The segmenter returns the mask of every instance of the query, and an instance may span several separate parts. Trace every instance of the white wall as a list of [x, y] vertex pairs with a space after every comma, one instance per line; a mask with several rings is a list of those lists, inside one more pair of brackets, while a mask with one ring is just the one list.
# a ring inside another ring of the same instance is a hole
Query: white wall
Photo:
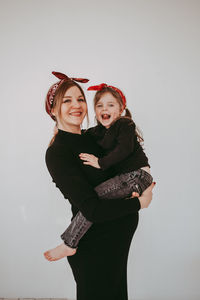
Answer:
[[[1, 95], [1, 179], [0, 240], [1, 244], [0, 267], [0, 297], [75, 297], [75, 287], [70, 269], [65, 259], [55, 263], [49, 263], [43, 257], [42, 252], [61, 242], [59, 236], [70, 220], [70, 207], [52, 183], [44, 162], [45, 151], [52, 134], [53, 123], [44, 110], [44, 99], [47, 89], [55, 80], [51, 74], [53, 70], [64, 72], [72, 76], [83, 76], [91, 78], [90, 84], [105, 82], [118, 86], [125, 92], [136, 122], [144, 132], [146, 153], [148, 154], [157, 186], [154, 193], [154, 199], [150, 208], [140, 213], [140, 224], [131, 246], [128, 271], [130, 299], [141, 300], [162, 300], [185, 299], [195, 300], [200, 298], [199, 277], [200, 258], [199, 199], [199, 107], [200, 43], [199, 39], [200, 13], [200, 0], [170, 0], [100, 1], [1, 0], [0, 5], [1, 53], [0, 59]], [[92, 94], [87, 94], [88, 102], [92, 101]]]

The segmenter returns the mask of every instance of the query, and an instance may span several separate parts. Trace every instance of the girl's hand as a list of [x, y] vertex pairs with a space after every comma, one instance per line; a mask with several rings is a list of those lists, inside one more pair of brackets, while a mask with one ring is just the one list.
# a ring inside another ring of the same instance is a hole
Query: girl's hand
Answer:
[[156, 183], [154, 181], [142, 194], [138, 199], [139, 199], [141, 207], [141, 209], [146, 208], [148, 207], [151, 202], [152, 198], [152, 190], [154, 187]]
[[91, 154], [84, 153], [80, 153], [82, 154], [79, 154], [80, 159], [84, 161], [83, 164], [92, 166], [93, 167], [101, 169], [100, 168], [100, 167], [98, 163], [98, 158], [95, 156]]

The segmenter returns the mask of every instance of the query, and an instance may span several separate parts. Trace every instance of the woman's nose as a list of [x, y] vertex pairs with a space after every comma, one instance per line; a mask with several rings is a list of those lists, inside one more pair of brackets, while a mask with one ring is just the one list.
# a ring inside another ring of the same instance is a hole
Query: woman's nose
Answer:
[[73, 107], [80, 107], [80, 102], [78, 101], [74, 101], [73, 103]]

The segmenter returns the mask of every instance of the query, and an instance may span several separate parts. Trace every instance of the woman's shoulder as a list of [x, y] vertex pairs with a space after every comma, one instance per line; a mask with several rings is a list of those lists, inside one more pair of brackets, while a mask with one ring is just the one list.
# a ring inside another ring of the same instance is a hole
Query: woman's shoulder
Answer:
[[58, 143], [54, 142], [47, 148], [45, 156], [46, 162], [54, 160], [54, 161], [60, 159], [60, 160], [64, 158], [65, 160], [66, 161], [71, 159], [71, 153], [70, 149], [62, 144], [60, 144]]
[[71, 151], [67, 148], [62, 145], [57, 144], [53, 144], [48, 147], [46, 151], [45, 160], [47, 168], [53, 179], [62, 177], [62, 174], [68, 175], [73, 173], [74, 171], [75, 163], [73, 155]]

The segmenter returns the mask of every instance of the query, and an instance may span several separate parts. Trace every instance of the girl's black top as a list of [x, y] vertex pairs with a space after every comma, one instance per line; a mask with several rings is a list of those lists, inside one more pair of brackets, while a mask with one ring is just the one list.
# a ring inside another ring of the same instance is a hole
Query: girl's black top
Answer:
[[138, 169], [142, 167], [149, 166], [148, 159], [144, 152], [142, 147], [138, 141], [137, 136], [135, 131], [136, 127], [135, 123], [130, 119], [125, 117], [121, 117], [116, 121], [107, 129], [100, 124], [87, 130], [87, 134], [92, 135], [96, 142], [104, 149], [104, 153], [103, 157], [99, 157], [98, 161], [101, 169], [105, 170], [111, 167], [113, 167], [116, 173], [124, 173], [133, 171]]
[[46, 155], [46, 161], [47, 167], [51, 175], [53, 181], [60, 190], [66, 199], [68, 199], [72, 206], [72, 210], [73, 216], [80, 210], [85, 217], [90, 221], [94, 223], [97, 222], [102, 222], [115, 219], [139, 211], [140, 205], [138, 198], [118, 199], [109, 200], [99, 199], [93, 188], [104, 181], [114, 176], [115, 174], [111, 168], [107, 169], [106, 171], [82, 164], [84, 163], [79, 157], [79, 153], [89, 153], [98, 157], [102, 156], [102, 148], [97, 144], [92, 136], [84, 133], [80, 134], [69, 133], [65, 131], [59, 130], [52, 145], [47, 148]]

